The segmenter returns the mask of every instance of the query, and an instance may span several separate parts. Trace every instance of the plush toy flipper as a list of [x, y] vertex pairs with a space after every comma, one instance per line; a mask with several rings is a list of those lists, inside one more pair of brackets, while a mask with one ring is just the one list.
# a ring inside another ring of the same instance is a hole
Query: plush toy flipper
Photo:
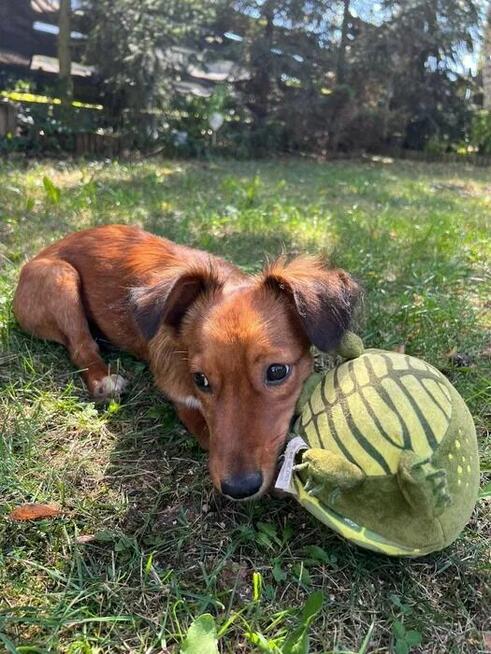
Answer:
[[442, 514], [445, 509], [452, 501], [448, 491], [447, 474], [445, 470], [436, 468], [428, 458], [418, 457], [414, 452], [406, 451], [401, 456], [398, 471], [398, 482], [402, 493], [414, 512], [420, 512], [429, 517], [436, 517]]
[[298, 502], [316, 518], [344, 537], [360, 546], [382, 554], [393, 556], [420, 556], [425, 553], [421, 549], [409, 547], [386, 538], [352, 521], [320, 502], [318, 498], [306, 492], [301, 480], [297, 476], [294, 480]]
[[294, 467], [294, 471], [301, 474], [306, 477], [305, 490], [312, 495], [318, 495], [326, 490], [345, 489], [351, 488], [362, 482], [365, 476], [359, 467], [353, 464], [343, 457], [331, 451], [318, 448], [312, 448], [303, 452], [302, 462]]

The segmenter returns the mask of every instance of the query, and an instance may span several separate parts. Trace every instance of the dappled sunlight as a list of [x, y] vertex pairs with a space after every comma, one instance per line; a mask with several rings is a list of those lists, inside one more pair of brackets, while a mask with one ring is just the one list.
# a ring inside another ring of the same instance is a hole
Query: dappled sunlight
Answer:
[[[273, 258], [282, 252], [320, 251], [357, 275], [368, 289], [372, 311], [386, 315], [386, 308], [396, 305], [401, 293], [418, 293], [423, 279], [430, 279], [428, 288], [438, 292], [436, 304], [446, 301], [449, 291], [459, 317], [468, 289], [461, 282], [487, 253], [486, 236], [489, 213], [489, 195], [478, 191], [489, 183], [482, 169], [465, 169], [461, 178], [457, 178], [455, 167], [449, 166], [446, 179], [443, 167], [403, 162], [391, 164], [340, 162], [329, 164], [291, 160], [240, 163], [233, 161], [191, 162], [164, 162], [154, 160], [131, 164], [123, 163], [71, 164], [60, 172], [58, 165], [46, 163], [29, 167], [24, 175], [7, 167], [9, 182], [4, 189], [9, 213], [2, 227], [3, 254], [14, 266], [38, 249], [74, 229], [110, 223], [136, 224], [157, 234], [220, 254], [253, 271], [259, 269], [266, 258]], [[408, 330], [420, 355], [433, 350], [429, 345], [433, 331], [430, 321], [426, 327]], [[60, 188], [59, 198], [51, 198], [42, 182], [45, 175]], [[458, 322], [447, 333], [449, 341], [458, 329]], [[463, 187], [474, 190], [471, 195], [459, 191]], [[372, 325], [383, 321], [371, 316]]]
[[[257, 503], [233, 505], [214, 493], [206, 465], [206, 456], [176, 418], [174, 410], [152, 385], [147, 366], [121, 353], [104, 354], [129, 380], [128, 391], [118, 403], [94, 405], [63, 347], [21, 334], [12, 317], [11, 300], [20, 265], [42, 247], [73, 230], [110, 223], [136, 224], [157, 234], [221, 255], [254, 272], [280, 253], [320, 252], [355, 275], [366, 291], [357, 326], [367, 346], [401, 349], [426, 359], [449, 376], [468, 403], [475, 418], [484, 466], [489, 466], [490, 455], [486, 429], [489, 382], [484, 360], [489, 246], [489, 180], [481, 169], [464, 170], [415, 163], [276, 161], [164, 162], [156, 160], [135, 163], [71, 163], [62, 169], [50, 162], [19, 168], [0, 164], [3, 179], [0, 230], [0, 341], [4, 354], [0, 352], [0, 489], [8, 509], [25, 501], [56, 502], [64, 507], [63, 518], [19, 525], [4, 520], [0, 525], [7, 546], [0, 581], [10, 604], [19, 606], [23, 634], [70, 636], [74, 620], [91, 621], [94, 614], [111, 618], [99, 633], [111, 641], [119, 616], [128, 616], [124, 629], [151, 634], [170, 604], [174, 607], [165, 631], [171, 641], [190, 613], [214, 612], [219, 620], [227, 620], [227, 606], [238, 612], [251, 605], [253, 573], [261, 572], [263, 583], [262, 607], [276, 627], [288, 629], [290, 607], [304, 601], [314, 588], [323, 589], [327, 610], [318, 621], [318, 634], [330, 634], [335, 620], [343, 642], [354, 642], [351, 630], [367, 633], [366, 614], [376, 616], [378, 630], [390, 630], [391, 620], [402, 611], [418, 620], [427, 620], [427, 608], [439, 594], [431, 628], [444, 642], [454, 615], [454, 597], [478, 617], [483, 602], [482, 573], [487, 545], [485, 505], [480, 506], [458, 543], [438, 555], [419, 560], [418, 565], [376, 557], [346, 544], [287, 500], [268, 497]], [[466, 366], [453, 365], [448, 352], [463, 353]], [[353, 587], [362, 608], [353, 612]], [[144, 628], [137, 616], [148, 615]]]

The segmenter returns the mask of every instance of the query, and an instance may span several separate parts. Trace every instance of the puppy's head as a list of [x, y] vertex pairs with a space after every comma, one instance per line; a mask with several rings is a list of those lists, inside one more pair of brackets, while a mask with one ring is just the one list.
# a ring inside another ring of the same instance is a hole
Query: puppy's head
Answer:
[[227, 279], [213, 265], [199, 266], [177, 275], [171, 286], [142, 296], [137, 307], [137, 320], [146, 327], [152, 346], [154, 362], [159, 360], [159, 351], [168, 348], [170, 341], [180, 360], [185, 379], [179, 380], [181, 391], [202, 413], [209, 430], [209, 466], [214, 485], [233, 500], [260, 496], [272, 483], [278, 456], [284, 444], [297, 399], [312, 366], [311, 344], [324, 351], [334, 347], [348, 327], [359, 290], [357, 285], [345, 271], [326, 268], [318, 258], [300, 257], [288, 263], [281, 258], [256, 277]]

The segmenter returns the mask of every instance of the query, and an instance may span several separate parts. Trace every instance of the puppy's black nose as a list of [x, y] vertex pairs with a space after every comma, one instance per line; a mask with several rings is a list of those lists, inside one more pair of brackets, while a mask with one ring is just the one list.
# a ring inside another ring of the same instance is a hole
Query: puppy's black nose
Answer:
[[223, 494], [235, 499], [243, 499], [255, 495], [260, 489], [263, 482], [263, 478], [261, 472], [257, 471], [256, 472], [252, 472], [234, 475], [221, 482], [221, 489]]

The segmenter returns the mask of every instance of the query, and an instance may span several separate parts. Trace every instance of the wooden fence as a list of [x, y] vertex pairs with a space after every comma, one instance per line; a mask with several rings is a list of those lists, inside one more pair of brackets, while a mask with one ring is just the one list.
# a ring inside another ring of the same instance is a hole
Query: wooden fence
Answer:
[[0, 137], [4, 137], [10, 134], [15, 134], [16, 129], [17, 125], [17, 111], [15, 106], [13, 103], [6, 101], [0, 101]]
[[448, 153], [433, 153], [422, 151], [399, 149], [384, 149], [375, 153], [378, 155], [391, 157], [395, 159], [399, 159], [426, 162], [445, 163], [466, 163], [477, 166], [484, 167], [491, 166], [491, 155], [481, 155], [473, 153], [466, 154]]
[[117, 157], [123, 152], [123, 139], [117, 135], [113, 135], [93, 133], [77, 133], [75, 136], [75, 152], [76, 156], [95, 155], [101, 155], [109, 157]]

